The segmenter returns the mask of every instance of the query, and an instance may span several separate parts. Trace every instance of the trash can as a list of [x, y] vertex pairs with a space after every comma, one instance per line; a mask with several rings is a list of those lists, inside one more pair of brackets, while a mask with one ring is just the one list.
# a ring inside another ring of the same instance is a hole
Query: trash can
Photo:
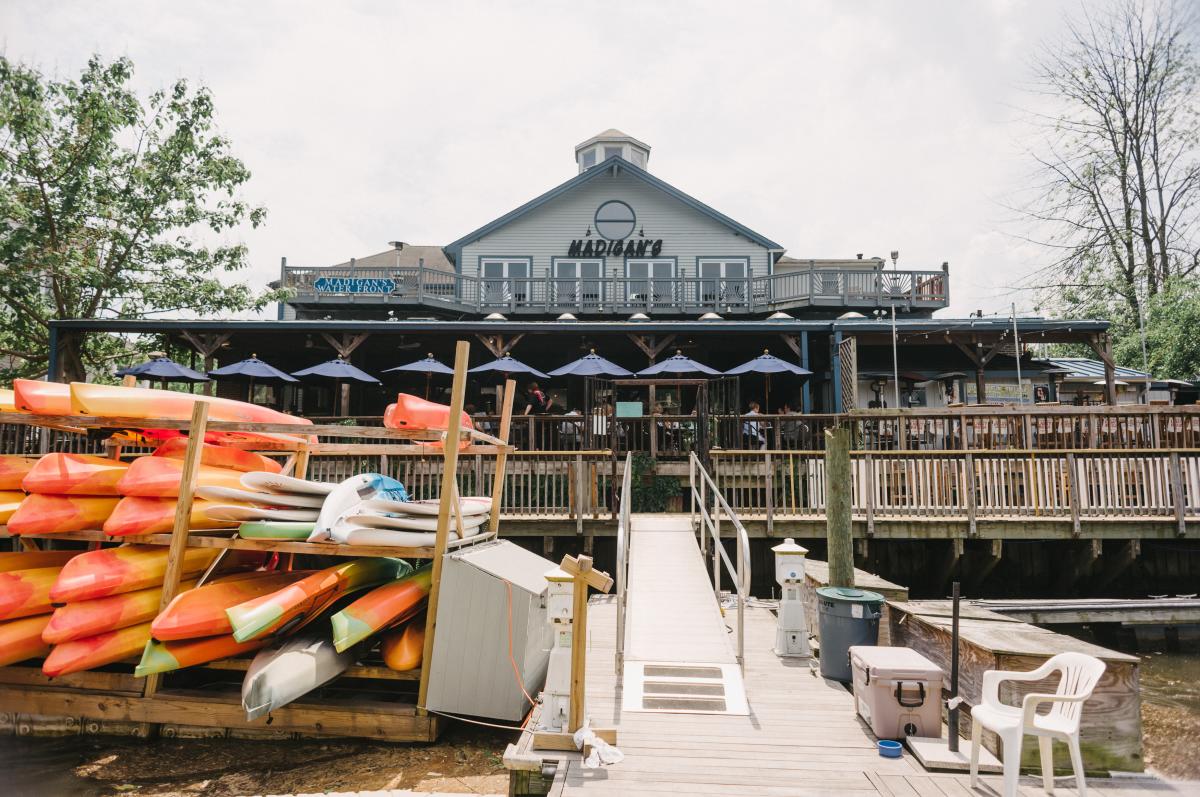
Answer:
[[910, 647], [852, 646], [849, 652], [853, 676], [853, 687], [857, 712], [880, 739], [902, 740], [909, 736], [938, 737], [941, 731], [941, 694], [943, 682], [943, 670]]
[[852, 673], [848, 656], [850, 647], [857, 645], [875, 645], [878, 640], [878, 627], [884, 597], [878, 593], [846, 587], [822, 587], [817, 589], [820, 651], [820, 671], [822, 676], [845, 683], [852, 682]]

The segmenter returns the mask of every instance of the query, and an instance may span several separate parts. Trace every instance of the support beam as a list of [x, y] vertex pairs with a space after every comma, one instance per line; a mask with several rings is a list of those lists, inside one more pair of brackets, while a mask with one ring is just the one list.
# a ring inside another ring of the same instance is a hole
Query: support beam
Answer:
[[369, 337], [369, 333], [364, 333], [354, 334], [346, 333], [336, 337], [329, 333], [321, 332], [322, 337], [327, 341], [337, 354], [339, 358], [348, 360], [356, 349]]
[[1117, 403], [1115, 379], [1115, 362], [1112, 352], [1112, 340], [1109, 334], [1089, 336], [1087, 343], [1089, 347], [1104, 364], [1105, 372], [1105, 402], [1111, 406]]
[[476, 338], [480, 340], [483, 344], [494, 357], [501, 358], [510, 352], [524, 336], [524, 333], [520, 333], [507, 338], [504, 335], [476, 334]]
[[649, 360], [649, 365], [653, 365], [660, 354], [670, 345], [676, 340], [676, 334], [669, 334], [660, 339], [655, 335], [642, 335], [628, 334], [627, 336]]
[[[195, 333], [185, 330], [181, 334], [203, 358], [203, 369], [205, 374], [215, 367], [214, 355], [232, 338], [232, 333], [215, 333], [211, 334]], [[204, 383], [203, 389], [205, 395], [209, 396], [213, 395], [213, 382]]]

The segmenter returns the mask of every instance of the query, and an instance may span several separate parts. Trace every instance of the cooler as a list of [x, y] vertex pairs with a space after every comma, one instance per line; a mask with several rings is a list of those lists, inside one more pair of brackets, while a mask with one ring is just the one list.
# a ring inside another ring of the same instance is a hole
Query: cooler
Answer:
[[908, 736], [939, 737], [941, 730], [941, 692], [943, 680], [943, 670], [915, 651], [904, 647], [852, 646], [849, 651], [857, 712], [879, 738], [902, 740]]

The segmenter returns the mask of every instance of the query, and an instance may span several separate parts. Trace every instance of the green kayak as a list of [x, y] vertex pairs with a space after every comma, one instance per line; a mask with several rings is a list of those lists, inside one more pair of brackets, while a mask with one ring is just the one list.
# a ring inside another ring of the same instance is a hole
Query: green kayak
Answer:
[[313, 530], [315, 522], [267, 521], [250, 521], [241, 523], [239, 529], [239, 537], [251, 539], [290, 540], [306, 540]]

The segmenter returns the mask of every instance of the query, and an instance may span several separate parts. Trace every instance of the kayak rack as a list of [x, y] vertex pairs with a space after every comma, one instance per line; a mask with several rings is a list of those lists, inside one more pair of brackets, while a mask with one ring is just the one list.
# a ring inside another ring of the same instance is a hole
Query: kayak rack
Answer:
[[[109, 733], [138, 736], [284, 735], [289, 734], [357, 737], [391, 741], [428, 742], [436, 740], [446, 720], [422, 708], [435, 674], [424, 663], [432, 660], [443, 557], [448, 551], [494, 539], [498, 534], [506, 461], [515, 448], [508, 444], [516, 385], [509, 379], [504, 386], [501, 423], [497, 437], [461, 427], [455, 435], [439, 430], [395, 429], [371, 426], [263, 424], [209, 421], [210, 403], [198, 396], [190, 419], [126, 418], [5, 413], [4, 422], [82, 434], [113, 430], [107, 449], [114, 459], [130, 455], [123, 430], [176, 429], [189, 434], [174, 522], [171, 532], [111, 537], [99, 529], [12, 538], [24, 550], [40, 550], [39, 540], [86, 543], [89, 549], [127, 543], [168, 547], [161, 608], [179, 592], [185, 548], [222, 548], [217, 564], [231, 551], [259, 551], [281, 555], [290, 567], [295, 556], [390, 557], [433, 560], [422, 667], [401, 673], [370, 661], [353, 667], [333, 682], [260, 720], [247, 721], [240, 702], [240, 681], [250, 659], [233, 658], [143, 678], [134, 677], [131, 664], [122, 663], [50, 679], [42, 674], [40, 660], [0, 668], [0, 732], [37, 733], [41, 726], [58, 732]], [[238, 446], [285, 459], [282, 473], [305, 478], [312, 455], [434, 454], [430, 444], [441, 443], [442, 468], [435, 544], [431, 547], [404, 548], [241, 538], [231, 530], [191, 530], [188, 526], [205, 431], [225, 431], [289, 436], [269, 443], [245, 442]], [[490, 523], [483, 532], [470, 537], [463, 535], [456, 474], [459, 456], [495, 456]], [[462, 417], [470, 343], [457, 342], [449, 418]], [[202, 584], [216, 568], [216, 562], [201, 578]], [[321, 438], [340, 438], [340, 442], [321, 442]], [[447, 445], [453, 435], [460, 444]]]

